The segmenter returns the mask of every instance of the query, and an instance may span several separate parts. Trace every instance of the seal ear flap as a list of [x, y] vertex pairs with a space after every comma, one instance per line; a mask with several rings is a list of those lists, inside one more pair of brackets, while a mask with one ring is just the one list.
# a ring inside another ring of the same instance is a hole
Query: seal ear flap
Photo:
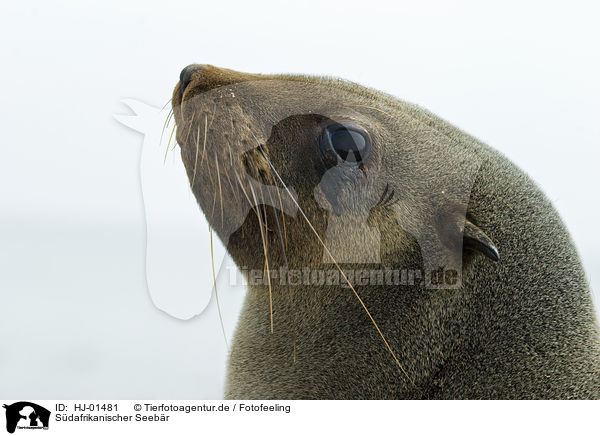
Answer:
[[437, 218], [437, 229], [440, 240], [447, 248], [458, 255], [462, 255], [465, 248], [473, 251], [477, 251], [494, 261], [500, 261], [500, 256], [498, 250], [491, 239], [461, 211], [456, 208], [452, 208], [441, 212]]
[[474, 251], [478, 251], [494, 261], [500, 261], [500, 254], [491, 239], [477, 226], [469, 220], [465, 218], [463, 233], [463, 246]]

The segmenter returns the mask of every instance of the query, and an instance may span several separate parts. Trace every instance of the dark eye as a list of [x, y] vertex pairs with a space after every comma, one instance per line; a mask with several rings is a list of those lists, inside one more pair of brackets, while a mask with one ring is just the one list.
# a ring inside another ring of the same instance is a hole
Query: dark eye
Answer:
[[323, 131], [319, 139], [319, 145], [324, 158], [328, 166], [333, 166], [340, 162], [344, 162], [352, 164], [361, 164], [366, 158], [370, 150], [370, 139], [368, 133], [363, 129], [356, 125], [337, 123], [332, 123], [324, 126]]

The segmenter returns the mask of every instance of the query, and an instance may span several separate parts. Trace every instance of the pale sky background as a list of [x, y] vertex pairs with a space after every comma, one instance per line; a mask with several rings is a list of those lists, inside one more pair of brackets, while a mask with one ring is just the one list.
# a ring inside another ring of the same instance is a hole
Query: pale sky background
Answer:
[[[0, 398], [219, 398], [222, 394], [226, 350], [214, 307], [191, 321], [176, 320], [155, 308], [149, 298], [144, 275], [145, 228], [139, 169], [142, 136], [116, 122], [111, 115], [127, 112], [119, 100], [133, 97], [157, 107], [166, 104], [183, 66], [195, 62], [259, 73], [286, 72], [340, 76], [424, 106], [506, 154], [537, 181], [558, 208], [579, 248], [596, 296], [600, 301], [600, 210], [597, 191], [600, 156], [600, 64], [598, 52], [600, 12], [596, 2], [493, 2], [461, 1], [360, 2], [348, 1], [323, 2], [142, 1], [107, 0], [92, 2], [58, 1], [3, 2], [0, 8], [0, 38], [2, 42], [1, 94], [0, 233]], [[222, 297], [228, 330], [232, 330], [243, 292], [235, 289]]]

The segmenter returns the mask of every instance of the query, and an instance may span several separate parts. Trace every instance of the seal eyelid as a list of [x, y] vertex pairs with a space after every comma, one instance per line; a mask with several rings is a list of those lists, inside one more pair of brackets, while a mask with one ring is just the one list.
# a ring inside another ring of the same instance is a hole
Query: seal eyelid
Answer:
[[369, 134], [364, 128], [352, 123], [330, 122], [324, 125], [318, 141], [322, 155], [328, 167], [331, 167], [341, 163], [361, 166], [370, 152], [371, 146], [371, 142]]

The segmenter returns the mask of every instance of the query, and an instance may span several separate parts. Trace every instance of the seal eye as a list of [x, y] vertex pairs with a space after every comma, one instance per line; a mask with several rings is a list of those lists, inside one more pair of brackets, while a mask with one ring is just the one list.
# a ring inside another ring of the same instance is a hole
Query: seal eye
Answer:
[[333, 123], [325, 126], [319, 140], [319, 145], [324, 158], [329, 166], [333, 166], [340, 162], [345, 162], [351, 164], [361, 164], [366, 158], [370, 149], [370, 139], [368, 133], [363, 129], [354, 125], [337, 123]]

